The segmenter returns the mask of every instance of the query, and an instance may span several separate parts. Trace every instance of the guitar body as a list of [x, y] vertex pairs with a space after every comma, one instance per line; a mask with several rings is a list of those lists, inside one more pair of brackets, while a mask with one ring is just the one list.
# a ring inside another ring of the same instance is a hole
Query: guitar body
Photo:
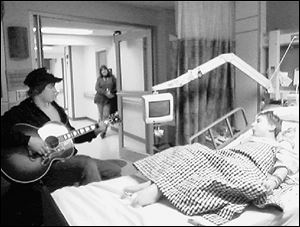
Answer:
[[34, 156], [27, 146], [21, 146], [2, 149], [1, 160], [1, 170], [4, 175], [11, 180], [20, 183], [31, 183], [36, 181], [40, 179], [48, 172], [50, 168], [52, 163], [57, 160], [62, 161], [73, 156], [74, 152], [74, 147], [72, 139], [61, 141], [55, 136], [68, 133], [68, 129], [60, 122], [47, 122], [43, 127], [39, 128], [30, 125], [21, 123], [15, 125], [12, 130], [22, 133], [29, 136], [36, 136], [41, 138], [45, 141], [48, 146], [51, 153], [47, 156], [43, 156], [36, 154]]
[[[69, 131], [62, 123], [54, 121], [49, 121], [40, 128], [35, 127], [24, 123], [18, 123], [11, 129], [16, 132], [21, 132], [23, 135], [40, 137], [46, 144], [50, 152], [49, 156], [42, 156], [38, 154], [34, 154], [27, 146], [19, 146], [8, 148], [2, 148], [1, 153], [1, 172], [10, 180], [20, 183], [32, 183], [42, 178], [49, 170], [53, 161], [63, 161], [73, 156], [74, 154], [74, 150], [73, 139], [77, 137], [92, 131], [99, 127], [98, 123], [81, 128], [77, 130]], [[121, 122], [118, 113], [111, 115], [103, 122], [105, 125], [114, 124]]]

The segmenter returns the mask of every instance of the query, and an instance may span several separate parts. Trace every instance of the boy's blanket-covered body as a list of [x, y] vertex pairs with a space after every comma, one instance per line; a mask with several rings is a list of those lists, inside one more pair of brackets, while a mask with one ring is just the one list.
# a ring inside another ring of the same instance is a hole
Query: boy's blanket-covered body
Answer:
[[262, 181], [266, 178], [275, 161], [275, 147], [268, 143], [248, 141], [233, 148], [216, 151], [197, 143], [191, 145], [179, 146], [170, 148], [162, 152], [138, 161], [134, 163], [135, 167], [144, 175], [156, 184], [162, 192], [165, 197], [178, 209], [186, 215], [200, 215], [218, 225], [225, 223], [235, 217], [235, 215], [242, 213], [245, 207], [251, 202], [262, 209], [267, 205], [273, 205], [283, 210], [283, 208], [280, 203], [280, 194], [284, 191], [282, 186], [275, 190], [273, 195], [267, 195], [266, 190], [262, 185]]

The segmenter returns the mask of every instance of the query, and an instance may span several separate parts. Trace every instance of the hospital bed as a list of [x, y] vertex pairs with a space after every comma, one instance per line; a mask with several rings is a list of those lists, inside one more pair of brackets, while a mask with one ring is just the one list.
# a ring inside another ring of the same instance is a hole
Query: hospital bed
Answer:
[[[156, 203], [145, 207], [135, 207], [130, 206], [126, 199], [121, 200], [120, 197], [124, 187], [140, 183], [145, 181], [142, 176], [136, 175], [129, 176], [124, 176], [105, 181], [91, 183], [87, 185], [78, 187], [72, 186], [62, 188], [50, 193], [46, 189], [45, 198], [45, 225], [107, 225], [120, 225], [124, 226], [129, 225], [153, 225], [168, 226], [215, 225], [200, 216], [189, 216], [185, 215], [172, 206], [165, 198]], [[265, 226], [292, 225], [299, 226], [299, 184], [293, 186], [290, 190], [286, 191], [282, 198], [284, 209], [284, 213], [273, 207], [263, 208], [258, 208], [252, 205], [248, 206], [241, 215], [224, 224], [230, 226], [245, 225], [254, 226], [258, 225]], [[190, 138], [190, 143], [199, 136], [204, 136], [204, 141], [212, 142], [212, 146], [216, 146], [215, 149], [232, 146], [251, 134], [251, 130], [247, 121], [243, 130], [236, 130], [231, 127], [232, 121], [232, 116], [240, 111], [244, 116], [243, 109], [238, 108], [220, 118], [199, 133], [197, 133]], [[281, 107], [272, 110], [283, 119], [283, 130], [294, 128], [295, 134], [293, 138], [295, 143], [294, 148], [296, 152], [299, 152], [299, 112], [298, 107]], [[217, 137], [211, 129], [223, 121], [229, 128], [229, 139], [222, 144], [220, 139], [212, 140]]]

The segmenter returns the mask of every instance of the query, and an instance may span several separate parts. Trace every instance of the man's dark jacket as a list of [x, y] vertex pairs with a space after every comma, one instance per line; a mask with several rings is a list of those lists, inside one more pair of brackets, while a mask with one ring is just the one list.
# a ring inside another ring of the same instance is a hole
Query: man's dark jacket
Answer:
[[[17, 123], [26, 123], [32, 126], [39, 128], [49, 121], [51, 120], [45, 113], [38, 108], [31, 97], [29, 97], [23, 101], [18, 105], [13, 107], [1, 116], [1, 147], [7, 147], [25, 145], [27, 147], [30, 136], [25, 135], [22, 133], [11, 130], [13, 126]], [[58, 105], [54, 100], [51, 104], [56, 108], [58, 112], [62, 122], [69, 131], [74, 129], [70, 124], [68, 117], [65, 112], [63, 108]], [[74, 139], [74, 143], [90, 142], [93, 138], [97, 137], [93, 131], [80, 136]]]

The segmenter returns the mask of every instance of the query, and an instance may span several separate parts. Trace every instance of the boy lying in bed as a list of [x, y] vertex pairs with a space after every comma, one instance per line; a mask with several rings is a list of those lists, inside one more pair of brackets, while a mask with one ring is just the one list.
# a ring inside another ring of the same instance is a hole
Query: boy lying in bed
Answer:
[[215, 151], [199, 144], [188, 145], [166, 150], [157, 154], [135, 162], [134, 165], [149, 181], [134, 186], [126, 187], [122, 198], [129, 198], [132, 206], [145, 206], [156, 202], [163, 196], [167, 197], [172, 204], [184, 213], [188, 215], [193, 215], [210, 212], [214, 209], [219, 210], [219, 214], [226, 219], [226, 215], [222, 215], [220, 209], [226, 208], [227, 211], [232, 209], [232, 204], [236, 205], [232, 212], [241, 213], [242, 207], [244, 208], [251, 201], [257, 199], [265, 202], [265, 198], [281, 185], [289, 176], [298, 170], [298, 161], [292, 153], [292, 146], [285, 142], [283, 143], [276, 142], [276, 138], [281, 129], [282, 121], [270, 111], [258, 114], [253, 126], [253, 135], [249, 138], [233, 148], [219, 150]]

